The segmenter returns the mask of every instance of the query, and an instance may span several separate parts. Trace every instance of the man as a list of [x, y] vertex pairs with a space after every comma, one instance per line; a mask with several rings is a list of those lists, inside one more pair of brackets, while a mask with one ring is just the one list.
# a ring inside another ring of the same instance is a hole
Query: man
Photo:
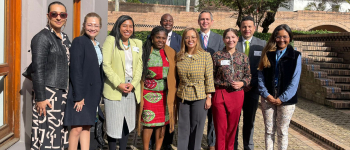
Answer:
[[[266, 41], [260, 39], [253, 36], [256, 29], [255, 25], [254, 20], [251, 16], [247, 16], [242, 19], [240, 30], [242, 36], [239, 37], [239, 40], [236, 46], [237, 50], [246, 54], [249, 58], [252, 77], [250, 84], [244, 88], [245, 93], [244, 96], [244, 101], [242, 111], [243, 109], [243, 144], [245, 150], [253, 150], [254, 148], [253, 136], [254, 130], [254, 125], [255, 117], [258, 106], [259, 97], [258, 88], [258, 70], [257, 70], [261, 55], [262, 51], [266, 44]], [[235, 150], [237, 150], [238, 144], [238, 129], [237, 127], [235, 145]]]
[[[200, 32], [199, 32], [201, 44], [202, 48], [208, 52], [212, 55], [216, 52], [221, 50], [224, 48], [223, 37], [220, 35], [210, 31], [210, 28], [213, 22], [214, 22], [212, 13], [209, 11], [202, 11], [199, 15], [198, 19], [198, 23], [200, 27]], [[207, 137], [208, 149], [213, 150], [215, 149], [215, 139], [216, 141], [215, 132], [213, 118], [212, 112], [210, 108], [208, 111], [208, 120], [207, 133]]]
[[[169, 13], [162, 15], [160, 22], [160, 25], [166, 29], [168, 33], [168, 36], [166, 41], [166, 45], [170, 46], [172, 48], [177, 52], [179, 52], [181, 47], [181, 36], [176, 33], [172, 31], [174, 22], [173, 18]], [[172, 145], [174, 133], [169, 133], [169, 125], [166, 126], [166, 127], [164, 140], [162, 145], [164, 150], [172, 150], [171, 143]], [[149, 150], [152, 150], [155, 143], [155, 134], [152, 134], [152, 136], [150, 140]]]

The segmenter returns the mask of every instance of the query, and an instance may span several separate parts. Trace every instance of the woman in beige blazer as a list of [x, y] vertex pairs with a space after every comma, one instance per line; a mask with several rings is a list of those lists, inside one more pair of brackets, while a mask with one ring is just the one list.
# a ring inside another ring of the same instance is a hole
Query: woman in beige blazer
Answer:
[[107, 37], [103, 46], [103, 69], [106, 76], [107, 77], [104, 83], [103, 96], [104, 96], [106, 120], [106, 127], [108, 138], [109, 149], [116, 149], [116, 139], [119, 139], [119, 144], [120, 150], [125, 150], [129, 133], [134, 130], [136, 117], [136, 103], [140, 102], [141, 87], [140, 82], [142, 74], [142, 41], [133, 38], [134, 36], [134, 23], [131, 17], [126, 15], [122, 15], [118, 19], [108, 37]]

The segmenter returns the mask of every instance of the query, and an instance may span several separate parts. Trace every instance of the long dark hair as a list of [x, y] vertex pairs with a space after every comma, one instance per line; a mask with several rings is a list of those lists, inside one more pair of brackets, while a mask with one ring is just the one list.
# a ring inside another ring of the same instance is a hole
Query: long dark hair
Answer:
[[165, 28], [161, 26], [156, 26], [158, 27], [153, 28], [151, 32], [151, 34], [147, 39], [143, 46], [143, 50], [142, 59], [143, 63], [142, 80], [144, 80], [145, 79], [148, 71], [148, 61], [151, 51], [153, 43], [152, 42], [152, 38], [157, 34], [160, 32], [165, 32], [166, 35], [167, 33], [167, 32]]
[[135, 27], [133, 19], [129, 16], [127, 15], [123, 15], [119, 17], [115, 23], [109, 35], [114, 36], [115, 38], [115, 43], [117, 47], [117, 48], [121, 50], [122, 49], [120, 45], [119, 40], [120, 40], [122, 36], [120, 32], [120, 28], [121, 24], [125, 22], [127, 20], [131, 20], [133, 24], [133, 32], [131, 36], [130, 37], [130, 38], [134, 38], [135, 37], [134, 35], [135, 31]]
[[277, 48], [276, 39], [277, 36], [279, 31], [284, 30], [288, 33], [290, 38], [288, 39], [291, 41], [293, 40], [293, 36], [292, 31], [289, 26], [285, 24], [280, 24], [282, 25], [277, 26], [274, 30], [271, 36], [262, 52], [261, 58], [259, 63], [258, 70], [263, 70], [265, 68], [269, 68], [271, 65], [266, 55], [266, 53], [272, 51], [276, 51]]

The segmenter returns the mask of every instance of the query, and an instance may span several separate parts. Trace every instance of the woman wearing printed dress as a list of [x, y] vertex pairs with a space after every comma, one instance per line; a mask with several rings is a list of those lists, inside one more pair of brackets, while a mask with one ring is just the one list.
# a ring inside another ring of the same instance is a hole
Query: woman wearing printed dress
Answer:
[[[176, 59], [175, 61], [176, 54], [175, 50], [165, 44], [167, 39], [167, 32], [165, 28], [159, 26], [152, 29], [150, 36], [143, 46], [143, 62], [142, 95], [143, 96], [141, 101], [139, 117], [139, 128], [141, 123], [143, 127], [142, 138], [143, 136], [143, 146], [145, 150], [149, 150], [149, 143], [153, 130], [155, 130], [156, 146], [156, 150], [160, 150], [161, 148], [165, 132], [173, 132], [174, 130], [175, 120], [177, 119], [175, 107], [176, 108], [175, 94], [176, 92], [176, 63]], [[169, 131], [165, 131], [165, 125], [170, 124]]]
[[234, 149], [234, 145], [235, 137], [241, 111], [243, 105], [244, 97], [244, 93], [243, 88], [250, 83], [251, 77], [249, 61], [248, 57], [244, 53], [237, 51], [236, 46], [238, 41], [237, 30], [230, 28], [224, 31], [223, 36], [223, 40], [225, 44], [225, 48], [221, 51], [219, 51], [213, 54], [214, 75], [215, 93], [213, 96], [212, 105], [212, 109], [214, 117], [214, 124], [216, 136], [215, 150], [230, 150]]
[[177, 70], [180, 81], [177, 92], [177, 96], [181, 99], [178, 103], [179, 107], [178, 136], [178, 141], [177, 145], [179, 150], [200, 150], [204, 127], [207, 114], [207, 110], [211, 107], [211, 93], [215, 92], [213, 77], [213, 65], [210, 53], [204, 51], [201, 46], [198, 32], [193, 28], [188, 28], [183, 32], [182, 39], [181, 49], [177, 56]]
[[34, 36], [31, 42], [32, 58], [32, 66], [33, 72], [31, 73], [34, 92], [32, 125], [31, 146], [31, 150], [58, 149], [65, 149], [68, 145], [68, 131], [63, 126], [62, 118], [64, 117], [65, 108], [67, 96], [68, 82], [69, 52], [70, 42], [67, 35], [62, 32], [62, 27], [65, 26], [67, 19], [67, 14], [65, 5], [60, 2], [56, 1], [49, 4], [47, 18], [49, 19], [46, 27]]
[[95, 13], [90, 13], [85, 16], [81, 35], [73, 40], [70, 50], [71, 61], [70, 62], [70, 84], [64, 120], [64, 126], [71, 126], [71, 130], [69, 134], [69, 150], [77, 150], [78, 146], [78, 141], [80, 141], [80, 146], [81, 150], [89, 150], [90, 146], [90, 128], [95, 124], [96, 116], [96, 111], [99, 107], [99, 103], [101, 99], [103, 82], [102, 57], [102, 53], [98, 42], [95, 38], [98, 34], [101, 28], [101, 17]]
[[127, 141], [129, 133], [134, 130], [136, 123], [136, 103], [140, 103], [141, 99], [141, 87], [140, 82], [142, 74], [142, 41], [134, 38], [134, 23], [131, 17], [126, 15], [122, 15], [117, 20], [114, 25], [112, 30], [106, 39], [102, 49], [103, 57], [103, 69], [106, 76], [107, 77], [104, 83], [103, 95], [105, 104], [106, 126], [109, 149], [114, 150], [116, 149], [116, 140], [119, 139], [119, 146], [120, 150], [125, 150], [127, 145]]
[[286, 150], [288, 146], [288, 130], [291, 119], [295, 109], [295, 105], [297, 102], [297, 94], [296, 94], [300, 78], [301, 70], [301, 53], [295, 50], [290, 44], [293, 38], [292, 32], [288, 25], [283, 24], [276, 27], [264, 49], [263, 49], [261, 58], [258, 69], [258, 76], [259, 92], [262, 97], [261, 101], [263, 117], [264, 117], [265, 131], [265, 145], [267, 150], [273, 150], [276, 130], [277, 130], [277, 146], [279, 150]]

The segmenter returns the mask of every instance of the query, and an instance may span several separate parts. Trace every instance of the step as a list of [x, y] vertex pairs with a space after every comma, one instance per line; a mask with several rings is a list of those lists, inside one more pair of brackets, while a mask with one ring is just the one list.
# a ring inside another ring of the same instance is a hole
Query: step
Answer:
[[302, 50], [305, 51], [331, 51], [331, 47], [325, 47], [311, 46], [302, 46]]
[[[342, 92], [349, 91], [350, 91], [350, 84], [342, 83], [336, 83], [335, 86], [341, 88]], [[333, 79], [332, 81], [334, 81]]]
[[307, 58], [313, 59], [314, 62], [330, 62], [337, 63], [341, 63], [343, 62], [343, 58], [333, 57], [329, 57], [315, 56], [310, 56]]
[[334, 63], [318, 62], [314, 64], [316, 65], [320, 65], [320, 68], [325, 69], [325, 68], [336, 69], [350, 69], [350, 64]]
[[341, 88], [333, 86], [322, 86], [323, 91], [323, 93], [324, 91], [327, 96], [326, 97], [329, 95], [336, 94], [340, 94], [341, 92]]
[[322, 69], [319, 71], [323, 71], [328, 73], [326, 74], [331, 76], [333, 75], [346, 76], [350, 76], [350, 70], [340, 69]]
[[334, 86], [335, 84], [334, 80], [333, 80], [326, 78], [319, 78], [315, 79], [315, 81], [317, 85], [328, 86]]
[[327, 98], [332, 99], [336, 99], [349, 100], [350, 102], [350, 92], [342, 92], [340, 93], [327, 93], [326, 99]]
[[308, 64], [306, 64], [306, 66], [307, 70], [312, 71], [319, 71], [320, 69], [320, 65]]
[[331, 107], [340, 109], [343, 108], [350, 108], [350, 101], [348, 100], [338, 100], [330, 99], [326, 99], [325, 104]]
[[310, 71], [314, 74], [314, 78], [327, 78], [327, 72], [321, 71]]
[[348, 76], [328, 76], [327, 78], [334, 80], [336, 83], [350, 83], [350, 77]]
[[312, 58], [306, 58], [302, 57], [302, 64], [313, 64], [314, 62]]
[[309, 55], [307, 56], [322, 56], [327, 57], [325, 56], [333, 57], [337, 57], [337, 53], [335, 52], [330, 52], [316, 51], [303, 51], [303, 54], [306, 53]]
[[305, 46], [325, 46], [326, 45], [325, 42], [303, 42], [302, 45]]

